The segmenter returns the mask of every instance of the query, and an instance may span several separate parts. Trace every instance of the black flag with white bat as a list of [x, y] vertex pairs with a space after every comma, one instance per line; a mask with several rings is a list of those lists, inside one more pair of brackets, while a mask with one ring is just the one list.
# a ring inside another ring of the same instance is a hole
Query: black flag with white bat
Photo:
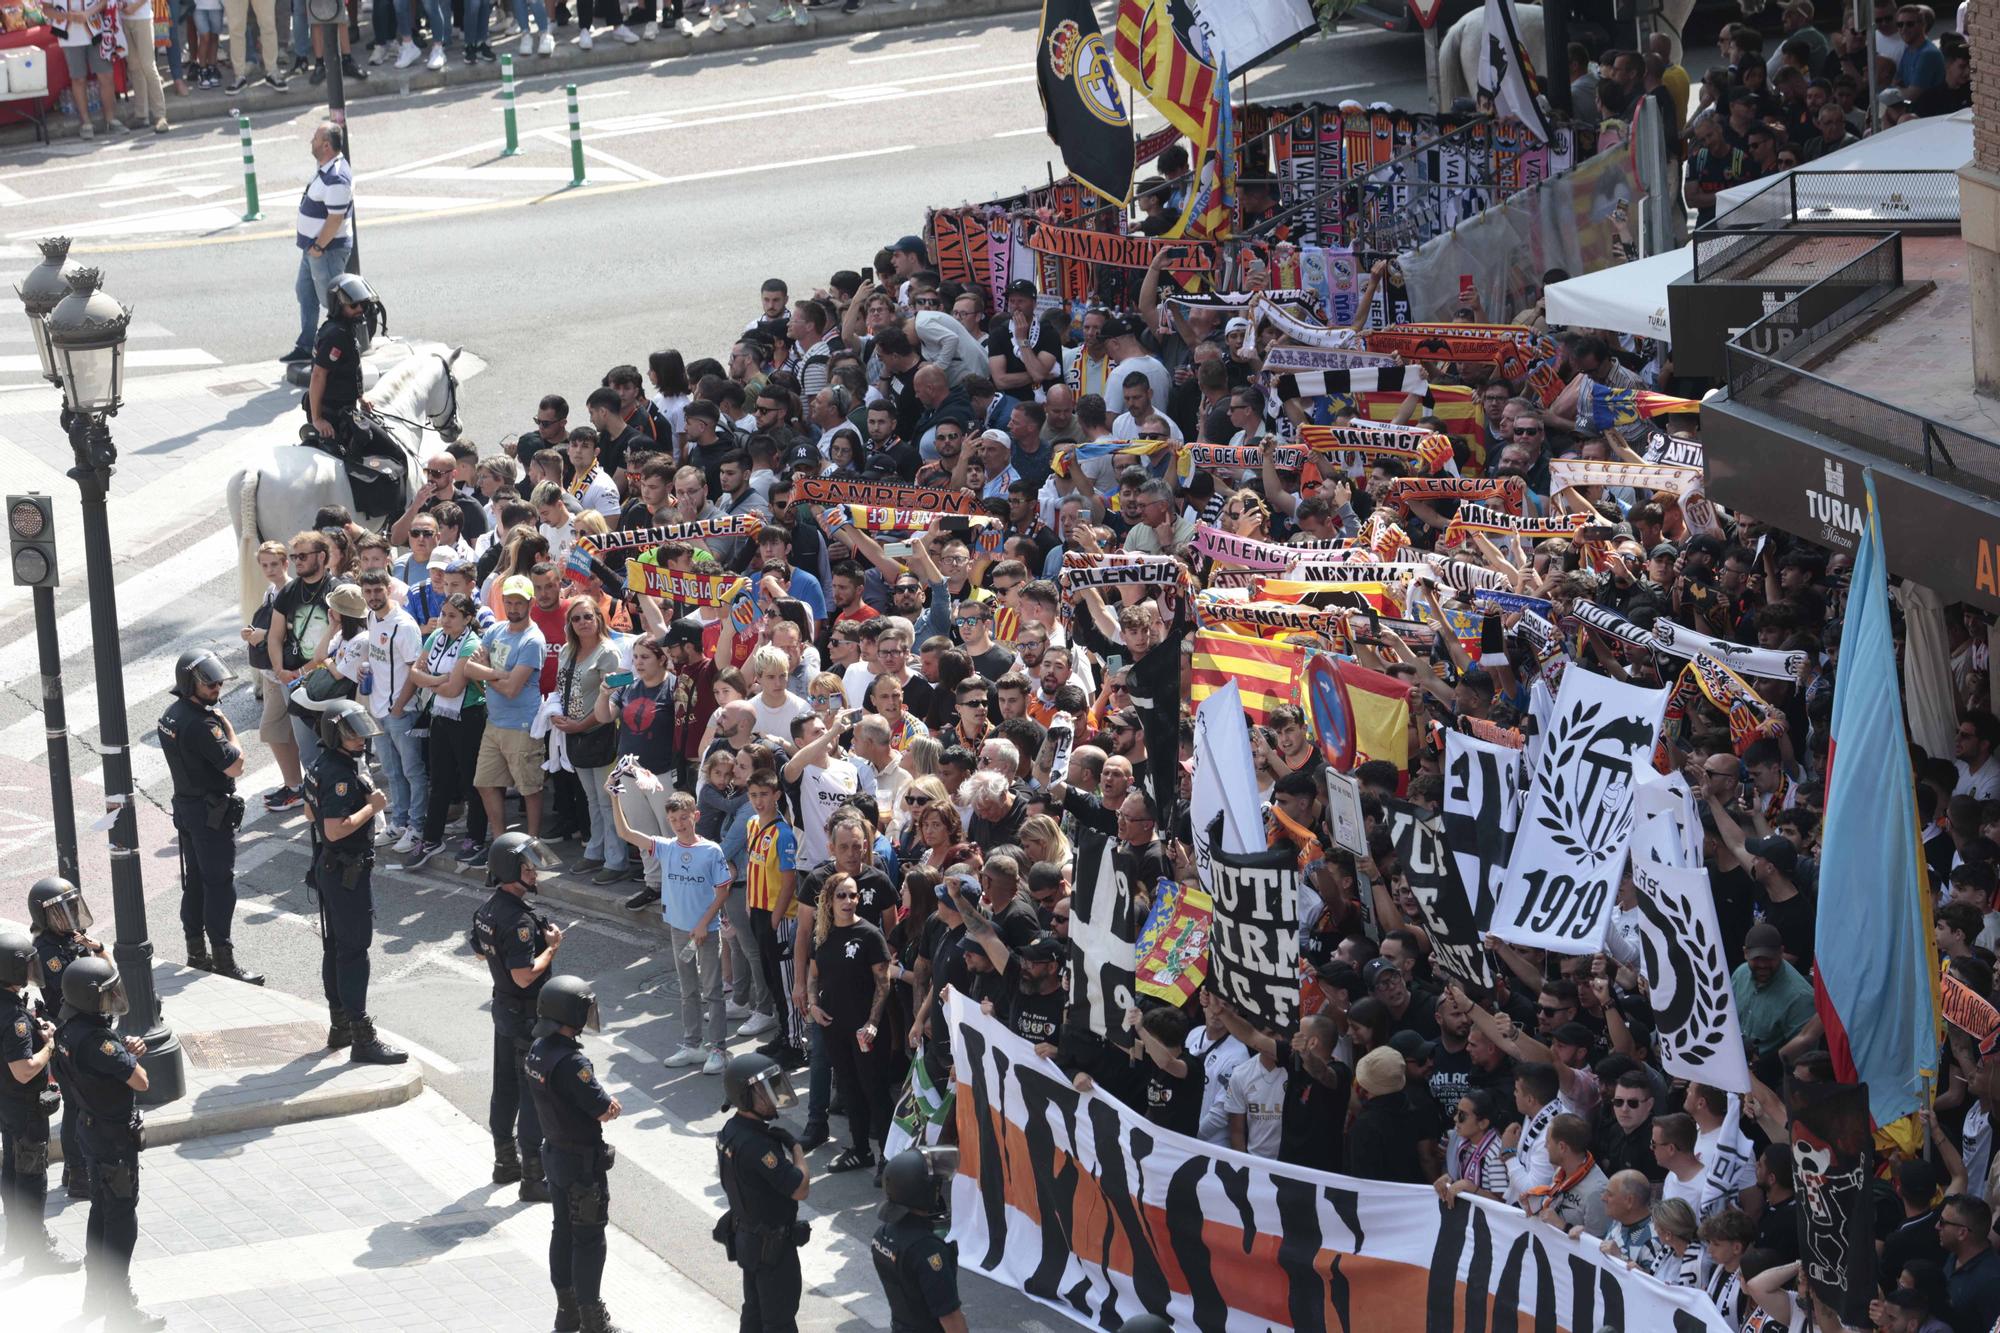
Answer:
[[1213, 915], [1210, 931], [1210, 984], [1256, 1026], [1282, 1032], [1293, 1030], [1299, 1017], [1298, 914], [1299, 869], [1297, 850], [1287, 844], [1266, 852], [1245, 855], [1226, 851], [1222, 839], [1222, 817], [1218, 815], [1203, 834], [1209, 843], [1213, 876]]
[[1082, 840], [1077, 853], [1075, 881], [1071, 897], [1069, 1002], [1065, 1033], [1087, 1031], [1119, 1048], [1130, 1046], [1132, 1034], [1124, 1025], [1124, 1014], [1136, 1005], [1136, 932], [1130, 884], [1118, 872], [1111, 838], [1099, 836]]
[[1478, 72], [1478, 92], [1483, 100], [1489, 100], [1497, 116], [1518, 121], [1537, 145], [1548, 142], [1550, 127], [1536, 96], [1535, 73], [1518, 33], [1513, 0], [1485, 0], [1484, 27], [1485, 39]]
[[1482, 930], [1436, 817], [1421, 806], [1398, 800], [1385, 801], [1387, 827], [1401, 865], [1431, 940], [1434, 965], [1448, 975], [1483, 988], [1491, 986], [1492, 977]]

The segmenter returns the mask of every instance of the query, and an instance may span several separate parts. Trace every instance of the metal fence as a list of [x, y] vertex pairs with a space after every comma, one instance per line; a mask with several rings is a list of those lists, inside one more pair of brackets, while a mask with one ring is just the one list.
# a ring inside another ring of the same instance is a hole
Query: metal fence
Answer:
[[1725, 348], [1729, 394], [1733, 400], [1779, 413], [1789, 420], [1855, 448], [1990, 498], [2000, 498], [2000, 440], [1977, 435], [1878, 399], [1805, 368], [1806, 364], [1903, 284], [1901, 235], [1893, 232], [1883, 236], [1742, 331]]

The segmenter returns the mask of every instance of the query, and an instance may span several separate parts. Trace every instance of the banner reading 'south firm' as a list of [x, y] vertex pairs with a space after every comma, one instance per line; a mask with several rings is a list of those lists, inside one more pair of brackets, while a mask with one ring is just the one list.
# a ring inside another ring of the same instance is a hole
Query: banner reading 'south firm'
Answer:
[[963, 997], [946, 992], [956, 1069], [959, 1172], [952, 1189], [952, 1233], [961, 1265], [1025, 1292], [1081, 1324], [1108, 1328], [1147, 1310], [1163, 1315], [1176, 1329], [1221, 1332], [1514, 1328], [1583, 1333], [1608, 1326], [1678, 1333], [1727, 1333], [1712, 1303], [1697, 1289], [1671, 1289], [1512, 1209], [1468, 1198], [1446, 1211], [1429, 1187], [1389, 1185], [1293, 1168], [1158, 1129], [1107, 1096], [1078, 1093], [1062, 1073]]

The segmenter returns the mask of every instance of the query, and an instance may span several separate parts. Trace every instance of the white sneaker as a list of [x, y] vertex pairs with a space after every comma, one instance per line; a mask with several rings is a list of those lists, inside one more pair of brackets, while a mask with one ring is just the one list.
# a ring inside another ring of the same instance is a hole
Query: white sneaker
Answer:
[[384, 823], [377, 831], [374, 836], [374, 841], [378, 846], [392, 843], [401, 836], [404, 830], [401, 826]]
[[724, 1051], [718, 1048], [709, 1051], [701, 1069], [702, 1074], [709, 1076], [720, 1075], [724, 1070], [726, 1063], [726, 1057]]
[[640, 34], [643, 40], [649, 41], [656, 40], [659, 35], [659, 26], [657, 22], [649, 20], [642, 28]]
[[524, 31], [521, 36], [518, 46], [518, 54], [524, 57], [533, 55], [536, 47], [536, 41], [532, 32]]
[[420, 61], [423, 57], [421, 50], [412, 42], [404, 42], [401, 46], [395, 61], [395, 69], [406, 69]]
[[795, 6], [793, 10], [793, 21], [795, 26], [803, 28], [809, 26], [810, 20], [807, 9], [802, 6]]
[[490, 38], [502, 38], [512, 34], [516, 29], [514, 21], [511, 16], [502, 14], [494, 18], [489, 34]]
[[380, 66], [387, 57], [389, 48], [386, 44], [373, 44], [369, 52], [367, 62], [370, 66]]
[[642, 39], [627, 26], [622, 23], [613, 29], [612, 36], [618, 41], [625, 44], [637, 44]]
[[444, 46], [440, 43], [433, 43], [426, 58], [425, 65], [428, 71], [435, 72], [443, 70], [447, 62], [447, 56]]
[[420, 836], [416, 828], [405, 828], [391, 850], [399, 854], [406, 854], [416, 849], [420, 844]]
[[734, 17], [739, 25], [745, 28], [750, 28], [756, 26], [757, 20], [749, 5], [748, 0], [738, 8]]
[[589, 31], [585, 30], [577, 36], [576, 43], [580, 50], [588, 51], [593, 49], [593, 37]]
[[726, 1001], [725, 1010], [725, 1016], [730, 1020], [735, 1021], [747, 1018], [755, 1011], [749, 1007], [739, 1004], [732, 999]]
[[738, 1029], [737, 1036], [742, 1037], [757, 1037], [774, 1030], [777, 1025], [775, 1018], [770, 1014], [761, 1012], [752, 1013], [751, 1019]]
[[712, 34], [726, 32], [728, 25], [727, 17], [719, 10], [712, 13], [707, 22], [707, 30]]
[[691, 1046], [682, 1046], [663, 1061], [664, 1065], [669, 1068], [686, 1067], [703, 1064], [707, 1056], [700, 1048]]
[[545, 30], [538, 39], [537, 54], [543, 57], [550, 57], [555, 53], [556, 43], [553, 33]]
[[676, 30], [679, 35], [686, 38], [693, 38], [696, 34], [695, 26], [686, 18], [686, 16], [676, 21]]

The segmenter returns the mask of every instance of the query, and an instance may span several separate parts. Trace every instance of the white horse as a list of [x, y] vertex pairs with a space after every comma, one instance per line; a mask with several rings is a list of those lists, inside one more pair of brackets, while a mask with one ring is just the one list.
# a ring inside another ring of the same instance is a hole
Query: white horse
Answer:
[[[1448, 109], [1456, 99], [1476, 97], [1482, 48], [1485, 37], [1483, 8], [1475, 8], [1453, 23], [1442, 38], [1439, 52], [1440, 109]], [[1546, 61], [1546, 38], [1542, 5], [1521, 0], [1514, 5], [1518, 36], [1543, 79], [1567, 78], [1567, 67], [1552, 71], [1540, 69]], [[1683, 28], [1695, 5], [1695, 0], [1665, 0], [1657, 17], [1658, 30], [1669, 37], [1674, 62], [1681, 60]], [[1629, 24], [1621, 24], [1622, 39], [1633, 35]]]
[[[243, 614], [247, 617], [261, 601], [265, 585], [256, 563], [256, 549], [265, 540], [287, 541], [296, 533], [311, 526], [318, 511], [326, 505], [345, 505], [363, 527], [381, 528], [400, 515], [355, 513], [355, 497], [344, 463], [318, 447], [292, 442], [262, 449], [225, 484], [226, 501], [238, 539]], [[484, 367], [472, 357], [464, 370], [454, 371], [462, 350], [438, 343], [379, 338], [363, 358], [363, 390], [383, 428], [404, 446], [403, 467], [410, 494], [421, 485], [422, 433], [434, 430], [446, 443], [458, 438], [457, 391], [460, 373], [469, 376]]]

